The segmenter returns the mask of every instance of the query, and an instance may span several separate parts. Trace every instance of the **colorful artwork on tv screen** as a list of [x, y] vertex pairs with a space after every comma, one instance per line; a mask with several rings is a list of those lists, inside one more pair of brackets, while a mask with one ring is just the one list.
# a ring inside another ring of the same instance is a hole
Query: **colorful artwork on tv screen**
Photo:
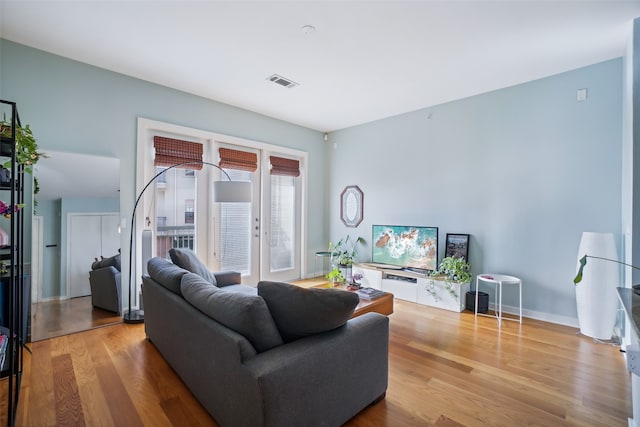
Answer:
[[372, 261], [376, 263], [389, 264], [423, 270], [433, 270], [437, 268], [438, 239], [438, 227], [403, 226], [373, 225], [373, 248]]

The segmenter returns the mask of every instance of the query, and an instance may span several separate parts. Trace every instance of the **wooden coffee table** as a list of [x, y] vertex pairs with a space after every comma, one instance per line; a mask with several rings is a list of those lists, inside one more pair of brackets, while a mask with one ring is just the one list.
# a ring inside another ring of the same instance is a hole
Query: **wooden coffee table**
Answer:
[[[360, 299], [360, 301], [353, 313], [352, 318], [370, 312], [376, 312], [385, 315], [389, 315], [393, 313], [393, 294], [385, 292], [381, 297], [371, 300]], [[330, 283], [323, 280], [311, 279], [294, 282], [291, 282], [296, 285], [307, 288], [329, 288], [331, 287]], [[346, 286], [341, 285], [336, 288], [338, 289], [347, 290]]]

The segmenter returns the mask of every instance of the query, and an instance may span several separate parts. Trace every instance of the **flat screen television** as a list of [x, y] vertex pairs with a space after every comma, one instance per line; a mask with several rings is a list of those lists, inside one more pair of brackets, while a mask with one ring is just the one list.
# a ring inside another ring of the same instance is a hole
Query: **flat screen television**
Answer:
[[437, 269], [438, 245], [438, 227], [382, 225], [372, 225], [372, 262], [376, 264], [385, 264], [419, 271]]

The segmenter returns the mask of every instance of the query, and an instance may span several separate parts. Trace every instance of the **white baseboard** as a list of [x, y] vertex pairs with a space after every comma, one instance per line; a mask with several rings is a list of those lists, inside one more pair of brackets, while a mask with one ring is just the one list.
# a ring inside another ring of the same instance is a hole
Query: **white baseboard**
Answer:
[[[523, 307], [522, 315], [524, 317], [547, 322], [578, 328], [579, 326], [577, 318], [575, 318], [548, 313], [525, 309]], [[503, 305], [503, 312], [506, 313], [517, 316], [519, 312], [518, 307]], [[494, 309], [494, 303], [489, 303], [490, 309]]]
[[55, 301], [59, 301], [69, 299], [68, 297], [64, 296], [54, 296], [52, 297], [42, 298], [37, 302], [39, 303], [44, 302]]

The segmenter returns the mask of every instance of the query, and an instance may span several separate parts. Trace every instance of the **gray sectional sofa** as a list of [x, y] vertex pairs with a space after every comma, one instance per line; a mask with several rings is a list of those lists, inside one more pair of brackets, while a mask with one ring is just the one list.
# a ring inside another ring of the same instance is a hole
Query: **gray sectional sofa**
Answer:
[[194, 274], [164, 259], [154, 258], [148, 262], [149, 276], [143, 277], [143, 296], [145, 303], [145, 327], [146, 335], [206, 409], [221, 426], [237, 427], [340, 426], [369, 405], [384, 397], [388, 380], [388, 317], [375, 313], [369, 313], [349, 320], [355, 306], [352, 293], [334, 290], [310, 290], [287, 284], [263, 281], [256, 287], [241, 285], [239, 273], [224, 273], [212, 274], [185, 263], [180, 264], [201, 274]]

